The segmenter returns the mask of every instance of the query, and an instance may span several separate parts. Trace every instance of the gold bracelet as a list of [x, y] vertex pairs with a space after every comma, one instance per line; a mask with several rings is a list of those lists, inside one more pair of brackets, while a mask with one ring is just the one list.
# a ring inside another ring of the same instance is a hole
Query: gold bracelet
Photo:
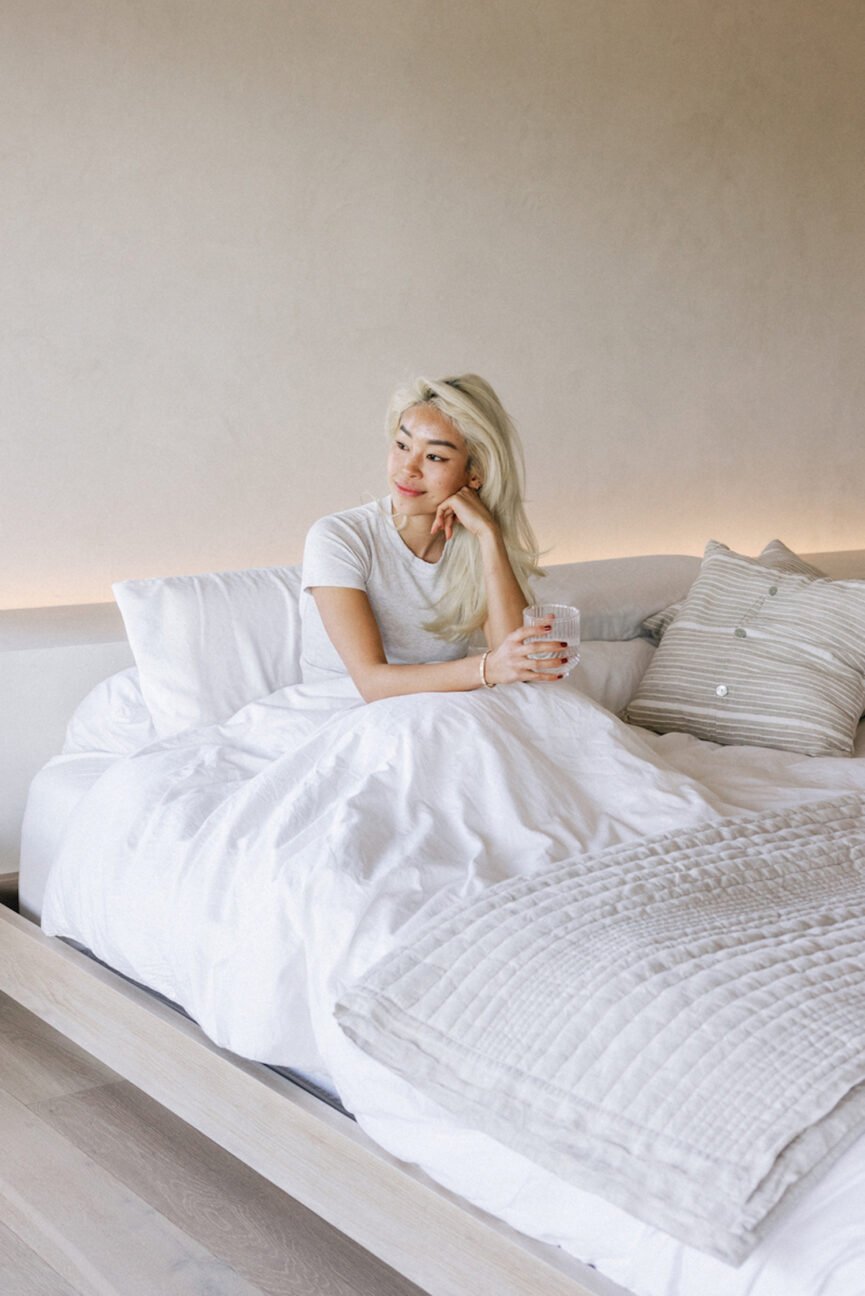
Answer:
[[481, 655], [480, 666], [480, 679], [482, 684], [485, 688], [492, 689], [496, 687], [495, 683], [491, 683], [487, 680], [485, 668], [487, 658], [491, 650], [487, 650]]

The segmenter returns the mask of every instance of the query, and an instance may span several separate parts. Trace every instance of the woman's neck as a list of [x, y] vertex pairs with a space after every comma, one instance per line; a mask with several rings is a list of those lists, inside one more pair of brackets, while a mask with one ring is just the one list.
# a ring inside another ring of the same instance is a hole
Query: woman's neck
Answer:
[[441, 531], [432, 536], [431, 531], [433, 517], [428, 516], [406, 517], [403, 525], [397, 528], [401, 539], [414, 555], [423, 560], [433, 563], [438, 561], [444, 549], [444, 535]]

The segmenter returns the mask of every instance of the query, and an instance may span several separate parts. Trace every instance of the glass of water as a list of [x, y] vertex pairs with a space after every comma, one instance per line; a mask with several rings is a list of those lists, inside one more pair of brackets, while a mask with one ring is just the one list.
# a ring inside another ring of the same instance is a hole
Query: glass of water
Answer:
[[[544, 604], [525, 607], [523, 614], [523, 625], [528, 626], [552, 624], [552, 631], [537, 636], [540, 641], [551, 640], [567, 643], [567, 648], [529, 654], [533, 660], [555, 659], [556, 664], [547, 673], [558, 675], [568, 675], [580, 660], [580, 610], [572, 606], [556, 604]], [[569, 659], [565, 666], [559, 665], [559, 659], [565, 656]], [[534, 638], [528, 638], [527, 643], [535, 642]]]

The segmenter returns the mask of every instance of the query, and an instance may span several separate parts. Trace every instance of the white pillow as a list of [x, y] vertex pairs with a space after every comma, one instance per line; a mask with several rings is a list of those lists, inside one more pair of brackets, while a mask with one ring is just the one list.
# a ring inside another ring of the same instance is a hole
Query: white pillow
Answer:
[[141, 691], [138, 669], [133, 666], [115, 674], [97, 684], [79, 704], [68, 724], [62, 754], [104, 752], [127, 756], [157, 740], [157, 736], [152, 718]]
[[580, 661], [568, 677], [558, 684], [549, 687], [574, 688], [615, 714], [619, 713], [634, 695], [653, 657], [656, 648], [643, 638], [624, 641], [587, 641], [582, 643]]
[[121, 581], [113, 586], [139, 673], [142, 691], [159, 737], [166, 737], [185, 729], [225, 721], [246, 704], [301, 679], [299, 598], [300, 565], [186, 576]]
[[629, 640], [640, 636], [643, 620], [685, 596], [700, 570], [700, 559], [694, 556], [660, 555], [598, 560], [550, 566], [547, 575], [534, 583], [533, 592], [537, 603], [563, 603], [579, 607], [581, 614], [581, 633], [585, 640]]

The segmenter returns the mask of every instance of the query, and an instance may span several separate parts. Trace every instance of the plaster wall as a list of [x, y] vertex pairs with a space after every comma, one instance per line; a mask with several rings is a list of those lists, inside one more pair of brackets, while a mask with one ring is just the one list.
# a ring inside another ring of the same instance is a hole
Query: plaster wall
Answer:
[[382, 416], [391, 388], [411, 374], [477, 370], [491, 379], [515, 416], [527, 447], [530, 514], [551, 561], [667, 551], [699, 552], [709, 535], [751, 552], [776, 535], [800, 550], [858, 549], [865, 545], [865, 316], [865, 7], [857, 0], [618, 0], [145, 0], [2, 0], [0, 7], [0, 239], [0, 481], [0, 607], [105, 601], [112, 579], [298, 561], [310, 521], [383, 491]]

